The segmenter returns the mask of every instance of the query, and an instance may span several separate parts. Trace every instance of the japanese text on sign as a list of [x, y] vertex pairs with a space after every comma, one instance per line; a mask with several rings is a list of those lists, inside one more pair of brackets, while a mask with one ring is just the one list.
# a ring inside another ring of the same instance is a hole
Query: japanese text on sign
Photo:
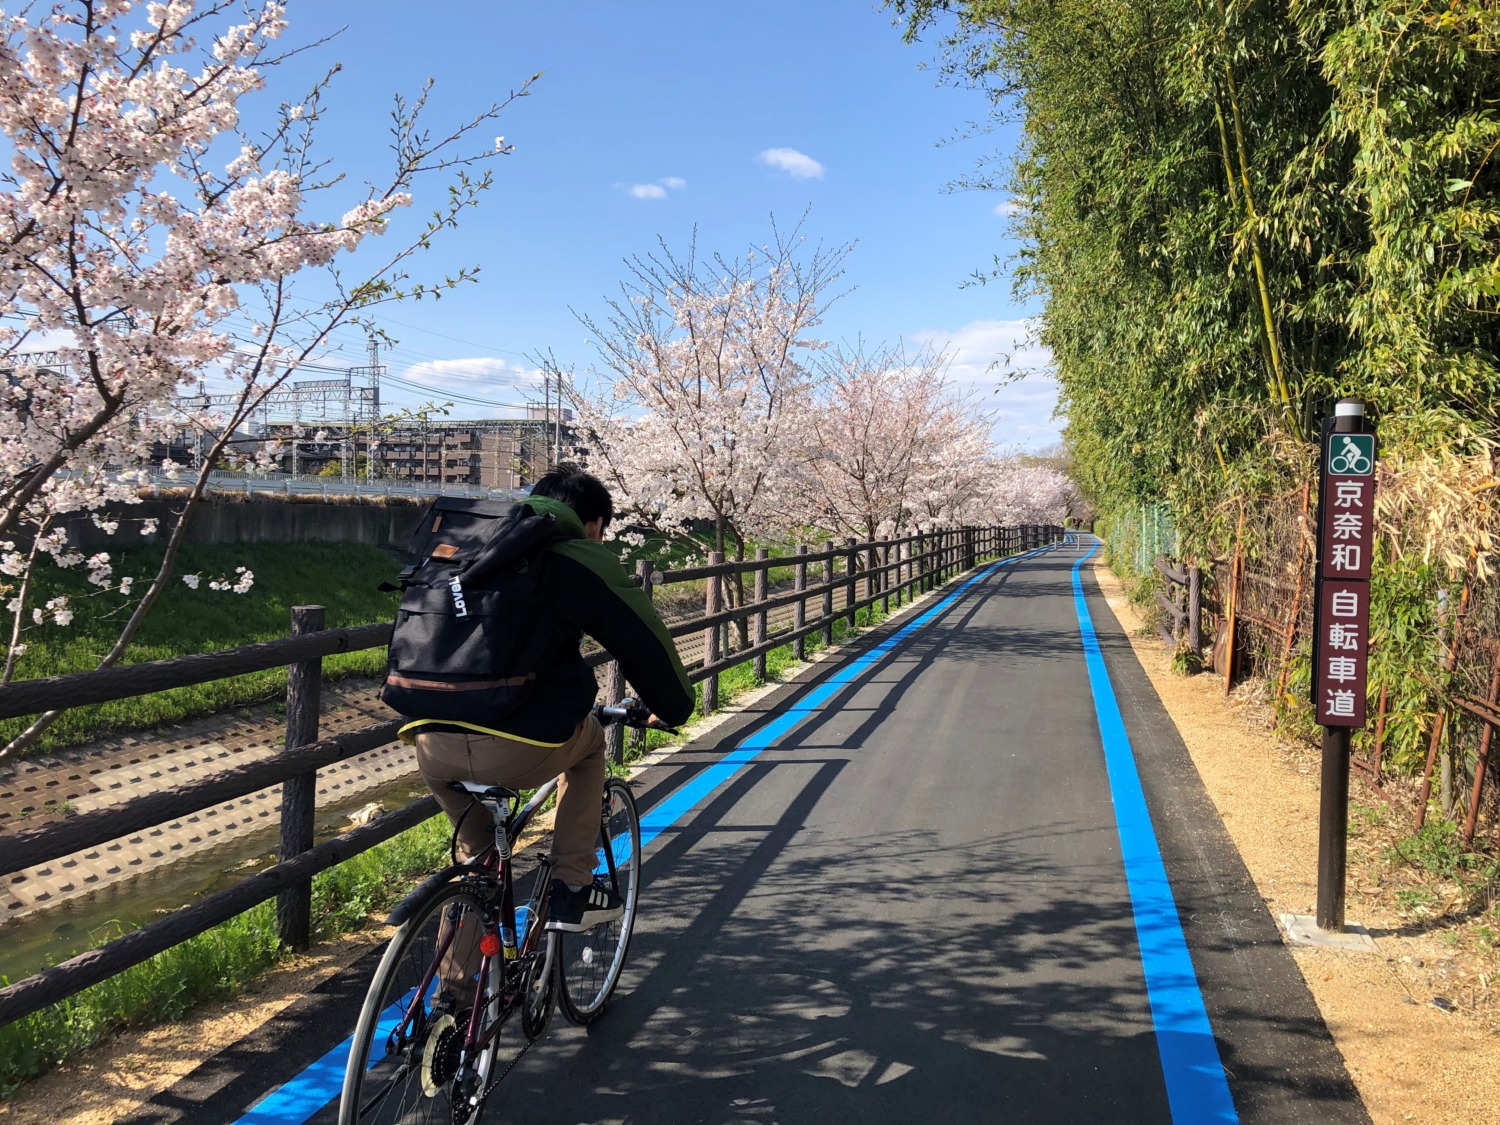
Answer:
[[1326, 726], [1361, 726], [1365, 723], [1366, 701], [1366, 664], [1368, 649], [1369, 587], [1366, 582], [1327, 578], [1321, 583], [1314, 670], [1315, 698], [1319, 723]]
[[1321, 541], [1322, 573], [1330, 577], [1370, 577], [1370, 553], [1374, 546], [1376, 479], [1371, 474], [1359, 477], [1329, 477], [1323, 493], [1323, 532]]

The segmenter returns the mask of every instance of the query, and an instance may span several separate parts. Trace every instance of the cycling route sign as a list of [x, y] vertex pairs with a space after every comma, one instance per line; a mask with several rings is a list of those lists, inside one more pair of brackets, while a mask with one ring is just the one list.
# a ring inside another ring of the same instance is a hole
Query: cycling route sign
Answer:
[[1374, 548], [1376, 436], [1372, 433], [1342, 432], [1332, 425], [1323, 434], [1319, 496], [1313, 694], [1318, 723], [1327, 727], [1360, 727], [1365, 724], [1371, 556]]
[[1327, 444], [1327, 473], [1336, 476], [1374, 477], [1375, 436], [1371, 434], [1348, 434], [1340, 433], [1331, 435], [1332, 440]]

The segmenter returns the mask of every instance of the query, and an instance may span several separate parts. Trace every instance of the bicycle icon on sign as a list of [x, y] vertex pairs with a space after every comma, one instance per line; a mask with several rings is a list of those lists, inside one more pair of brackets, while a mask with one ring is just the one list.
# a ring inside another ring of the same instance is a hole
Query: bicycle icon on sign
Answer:
[[1339, 475], [1368, 475], [1373, 471], [1372, 451], [1373, 443], [1364, 435], [1340, 435], [1342, 444], [1330, 451], [1329, 468], [1331, 473]]

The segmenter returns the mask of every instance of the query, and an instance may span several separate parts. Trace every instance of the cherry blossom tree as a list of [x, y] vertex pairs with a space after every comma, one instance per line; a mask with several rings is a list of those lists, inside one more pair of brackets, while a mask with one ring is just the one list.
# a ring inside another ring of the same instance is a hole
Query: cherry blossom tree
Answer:
[[867, 349], [861, 341], [851, 348], [830, 350], [821, 362], [820, 401], [813, 415], [815, 447], [807, 482], [811, 487], [804, 499], [808, 520], [835, 533], [852, 533], [872, 540], [907, 528], [939, 522], [956, 511], [981, 478], [974, 465], [962, 463], [965, 457], [987, 460], [987, 420], [948, 375], [949, 357], [928, 347], [909, 355], [901, 344]]
[[1061, 525], [1078, 502], [1077, 488], [1071, 478], [1055, 467], [1044, 464], [1027, 464], [1024, 460], [1013, 458], [993, 461], [985, 482], [966, 514], [971, 521], [1012, 526], [1026, 524]]
[[[472, 269], [431, 281], [413, 281], [406, 271], [411, 259], [476, 203], [491, 174], [470, 174], [471, 166], [509, 151], [502, 139], [478, 144], [478, 134], [511, 99], [489, 105], [448, 129], [428, 130], [423, 112], [431, 84], [410, 101], [397, 97], [392, 117], [391, 168], [382, 180], [354, 190], [318, 158], [312, 142], [336, 66], [302, 98], [265, 106], [266, 126], [251, 130], [241, 104], [269, 90], [268, 73], [298, 49], [276, 49], [287, 24], [282, 4], [269, 0], [168, 0], [139, 7], [128, 0], [75, 0], [0, 18], [0, 148], [10, 160], [0, 176], [0, 557], [13, 625], [4, 678], [12, 677], [32, 619], [63, 625], [72, 617], [65, 597], [32, 607], [37, 565], [86, 566], [91, 581], [130, 608], [118, 639], [99, 664], [116, 663], [171, 575], [185, 526], [220, 456], [260, 402], [324, 344], [330, 331], [381, 302], [432, 295], [473, 278]], [[83, 512], [113, 533], [121, 507], [138, 501], [139, 467], [184, 427], [199, 430], [200, 469], [186, 481], [187, 499], [168, 529], [162, 566], [137, 589], [131, 577], [116, 578], [107, 552], [86, 557], [69, 544], [65, 522]], [[443, 172], [448, 188], [432, 212], [383, 253], [361, 252], [357, 272], [345, 264], [369, 237], [386, 233], [422, 183]], [[175, 409], [179, 389], [206, 372], [234, 387], [233, 404], [213, 419]], [[219, 587], [246, 590], [254, 577], [242, 572]], [[45, 717], [6, 750], [31, 742], [49, 720]], [[317, 283], [311, 297], [293, 283], [310, 275]]]
[[607, 476], [624, 505], [639, 518], [665, 527], [699, 519], [713, 522], [716, 548], [742, 558], [749, 538], [781, 533], [796, 525], [797, 514], [788, 499], [801, 490], [813, 440], [815, 373], [807, 358], [827, 345], [810, 335], [822, 321], [851, 246], [805, 248], [799, 225], [787, 233], [776, 229], [769, 244], [736, 259], [699, 259], [695, 243], [681, 259], [663, 245], [659, 254], [627, 260], [628, 276], [604, 321], [580, 315], [599, 353], [607, 386], [571, 387], [570, 397], [590, 447], [592, 465]]

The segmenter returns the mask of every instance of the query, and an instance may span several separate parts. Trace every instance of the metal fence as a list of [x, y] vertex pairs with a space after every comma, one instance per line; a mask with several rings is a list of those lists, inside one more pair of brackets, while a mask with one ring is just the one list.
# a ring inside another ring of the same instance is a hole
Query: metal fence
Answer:
[[1111, 563], [1117, 567], [1123, 565], [1138, 575], [1145, 575], [1151, 572], [1157, 557], [1175, 558], [1177, 550], [1177, 531], [1171, 509], [1163, 503], [1140, 504], [1133, 509], [1115, 513], [1108, 523], [1105, 536]]
[[[373, 499], [452, 497], [502, 499], [518, 499], [525, 495], [526, 489], [482, 489], [448, 483], [430, 482], [408, 484], [379, 481], [345, 481], [334, 478], [258, 478], [213, 471], [208, 478], [206, 492], [211, 495], [286, 497], [320, 497], [326, 500], [354, 496]], [[163, 492], [191, 487], [191, 478], [152, 473], [147, 476], [144, 488], [150, 498], [159, 498]]]

